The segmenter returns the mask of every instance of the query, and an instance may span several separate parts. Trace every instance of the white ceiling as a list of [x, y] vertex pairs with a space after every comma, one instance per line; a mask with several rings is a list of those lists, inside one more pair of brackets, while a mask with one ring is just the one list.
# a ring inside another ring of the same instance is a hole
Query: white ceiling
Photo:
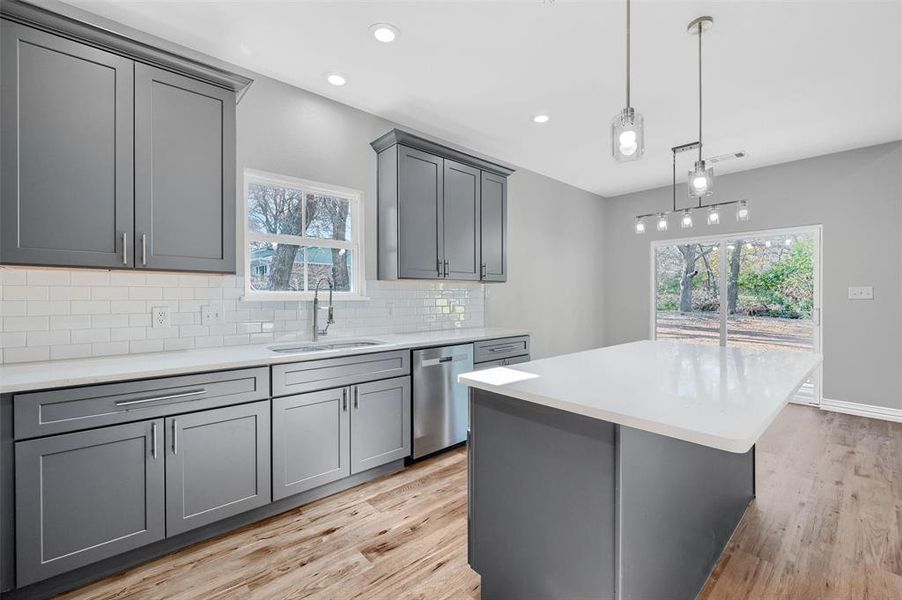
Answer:
[[[711, 156], [743, 149], [749, 153], [746, 159], [717, 166], [720, 173], [741, 170], [902, 138], [902, 1], [635, 1], [633, 5], [633, 104], [646, 120], [646, 156], [636, 163], [618, 164], [610, 157], [608, 123], [624, 104], [624, 1], [379, 2], [68, 0], [79, 7], [474, 150], [605, 196], [663, 185], [670, 181], [670, 146], [697, 139], [696, 38], [685, 34], [686, 24], [701, 13], [715, 17], [714, 28], [705, 35], [705, 154]], [[402, 36], [393, 44], [379, 44], [367, 32], [374, 22], [390, 22], [399, 28]], [[324, 73], [340, 70], [349, 80], [339, 89], [326, 83]], [[546, 111], [552, 119], [544, 125], [533, 124], [531, 116]], [[688, 170], [692, 159], [685, 155], [680, 171]]]

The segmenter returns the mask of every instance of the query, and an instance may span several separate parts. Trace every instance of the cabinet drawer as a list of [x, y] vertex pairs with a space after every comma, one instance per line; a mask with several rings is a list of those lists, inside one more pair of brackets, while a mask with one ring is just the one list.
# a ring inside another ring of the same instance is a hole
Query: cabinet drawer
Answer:
[[473, 345], [475, 350], [474, 357], [474, 362], [479, 363], [529, 354], [529, 336], [519, 336], [477, 342]]
[[410, 375], [410, 352], [406, 350], [394, 351], [278, 365], [272, 366], [273, 396], [281, 396], [344, 386], [373, 380]]
[[144, 380], [20, 394], [14, 395], [14, 439], [22, 439], [205, 409], [269, 398], [269, 372], [267, 367], [255, 368]]
[[523, 355], [511, 358], [501, 359], [480, 363], [474, 364], [474, 371], [484, 370], [487, 369], [508, 366], [528, 362], [530, 359], [529, 355]]

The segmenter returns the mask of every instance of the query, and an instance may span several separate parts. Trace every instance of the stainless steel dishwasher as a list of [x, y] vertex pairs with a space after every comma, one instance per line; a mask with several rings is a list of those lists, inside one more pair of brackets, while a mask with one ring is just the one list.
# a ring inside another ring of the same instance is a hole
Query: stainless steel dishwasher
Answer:
[[468, 387], [457, 383], [457, 375], [473, 371], [473, 344], [457, 345], [413, 351], [413, 396], [412, 400], [413, 440], [412, 458], [417, 459], [459, 443], [466, 440], [468, 424]]

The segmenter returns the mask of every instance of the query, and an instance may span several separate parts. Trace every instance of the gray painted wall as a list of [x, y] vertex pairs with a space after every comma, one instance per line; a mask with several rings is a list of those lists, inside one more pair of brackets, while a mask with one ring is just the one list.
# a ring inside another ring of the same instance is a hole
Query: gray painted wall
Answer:
[[[752, 220], [740, 227], [729, 210], [719, 227], [697, 224], [692, 233], [705, 235], [815, 224], [823, 224], [822, 263], [824, 398], [902, 409], [897, 373], [902, 360], [902, 263], [902, 142], [886, 144], [717, 177], [715, 196], [720, 200], [750, 198]], [[666, 235], [653, 230], [642, 237], [633, 233], [634, 215], [670, 208], [671, 190], [667, 187], [606, 199], [603, 219], [605, 270], [604, 340], [607, 345], [648, 338], [650, 302], [650, 241], [688, 236], [671, 218], [671, 229]], [[848, 301], [846, 288], [856, 285], [874, 285], [874, 301]], [[685, 183], [678, 188], [678, 203], [686, 203]]]
[[532, 332], [531, 357], [539, 358], [602, 346], [603, 282], [602, 245], [603, 201], [601, 197], [526, 170], [515, 172], [509, 179], [509, 208], [508, 283], [486, 285], [486, 321], [489, 326], [524, 327]]
[[[530, 171], [518, 170], [509, 180], [509, 275], [507, 284], [486, 284], [486, 326], [527, 328], [533, 332], [532, 356], [541, 357], [601, 346], [601, 244], [602, 198]], [[277, 81], [253, 74], [257, 79], [237, 108], [239, 189], [244, 188], [240, 177], [246, 167], [330, 183], [362, 190], [366, 211], [366, 279], [376, 279], [376, 156], [368, 143], [396, 125], [389, 121]], [[243, 241], [243, 231], [239, 230], [238, 239]]]

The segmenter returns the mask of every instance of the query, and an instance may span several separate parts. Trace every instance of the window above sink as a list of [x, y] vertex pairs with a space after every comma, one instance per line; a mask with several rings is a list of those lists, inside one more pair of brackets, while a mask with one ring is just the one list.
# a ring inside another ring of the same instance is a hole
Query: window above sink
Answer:
[[312, 300], [317, 281], [325, 278], [334, 282], [335, 301], [364, 299], [364, 249], [361, 191], [248, 169], [245, 173], [245, 298], [252, 300]]

